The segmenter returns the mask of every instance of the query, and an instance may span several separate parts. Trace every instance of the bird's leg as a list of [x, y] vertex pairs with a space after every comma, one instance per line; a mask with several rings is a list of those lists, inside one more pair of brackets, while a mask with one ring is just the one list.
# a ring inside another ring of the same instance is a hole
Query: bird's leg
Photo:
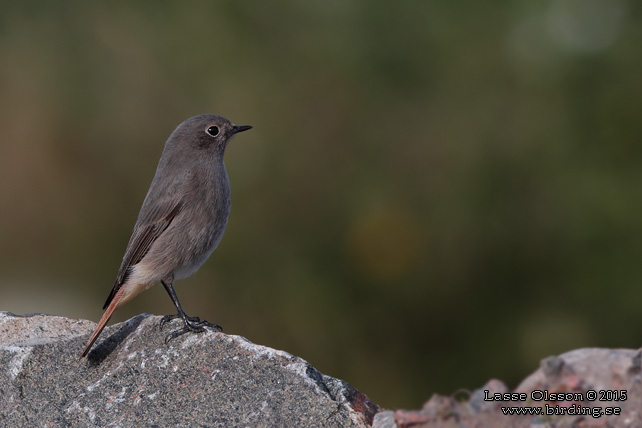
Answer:
[[172, 281], [161, 281], [161, 282], [172, 300], [178, 312], [179, 313], [165, 316], [161, 319], [160, 326], [161, 331], [165, 324], [173, 319], [180, 318], [183, 320], [184, 324], [183, 328], [172, 332], [166, 336], [165, 341], [167, 344], [172, 339], [188, 332], [195, 332], [197, 333], [205, 331], [205, 327], [209, 327], [217, 331], [222, 331], [222, 327], [216, 324], [211, 323], [196, 316], [194, 317], [190, 317], [184, 312], [173, 287]]

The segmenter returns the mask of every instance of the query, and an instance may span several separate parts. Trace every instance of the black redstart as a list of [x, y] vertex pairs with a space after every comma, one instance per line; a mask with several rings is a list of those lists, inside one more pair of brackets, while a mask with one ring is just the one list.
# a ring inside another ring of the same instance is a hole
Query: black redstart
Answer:
[[169, 320], [180, 317], [184, 324], [183, 328], [168, 334], [166, 341], [189, 331], [201, 333], [206, 325], [220, 331], [221, 327], [196, 317], [190, 317], [183, 311], [173, 286], [174, 280], [184, 278], [196, 272], [218, 245], [222, 237], [227, 223], [231, 205], [229, 181], [223, 161], [224, 151], [229, 140], [234, 134], [251, 129], [251, 126], [237, 126], [221, 116], [204, 114], [187, 119], [177, 127], [167, 140], [154, 177], [140, 211], [119, 270], [117, 279], [103, 307], [105, 311], [82, 353], [81, 357], [86, 356], [91, 347], [106, 325], [115, 309], [158, 282], [162, 283], [177, 309], [177, 314], [164, 317], [161, 321], [161, 327]]

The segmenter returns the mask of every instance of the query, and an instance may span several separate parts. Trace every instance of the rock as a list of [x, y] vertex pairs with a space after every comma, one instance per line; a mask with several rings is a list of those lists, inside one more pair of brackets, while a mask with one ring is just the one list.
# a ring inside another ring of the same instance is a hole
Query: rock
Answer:
[[[243, 337], [213, 332], [184, 335], [165, 345], [164, 338], [169, 330], [181, 326], [176, 320], [163, 333], [158, 328], [160, 317], [145, 314], [107, 328], [86, 359], [78, 358], [87, 338], [95, 326], [93, 322], [43, 315], [17, 316], [0, 311], [0, 427], [141, 427], [357, 427], [392, 428], [452, 428], [461, 427], [496, 428], [642, 427], [642, 352], [638, 350], [582, 349], [544, 359], [537, 371], [523, 381], [513, 392], [528, 398], [509, 401], [488, 400], [496, 394], [510, 394], [509, 388], [499, 380], [491, 380], [479, 390], [450, 397], [435, 395], [419, 410], [382, 411], [363, 394], [344, 382], [322, 374], [303, 360], [285, 352], [253, 344]], [[506, 409], [547, 409], [558, 412], [551, 415], [506, 415]], [[590, 409], [589, 414], [568, 414], [570, 409]], [[549, 394], [576, 394], [553, 400]], [[607, 408], [620, 414], [604, 415]]]
[[373, 423], [373, 428], [396, 428], [398, 427], [395, 420], [394, 416], [394, 412], [389, 410], [384, 410], [386, 411], [381, 411], [375, 415]]
[[179, 327], [181, 321], [173, 321], [163, 333], [158, 329], [160, 317], [145, 314], [107, 328], [86, 360], [78, 357], [95, 324], [88, 321], [77, 321], [55, 316], [39, 315], [18, 316], [0, 311], [0, 426], [13, 427], [117, 427], [370, 427], [378, 408], [367, 397], [343, 381], [322, 374], [305, 361], [288, 353], [253, 344], [243, 337], [213, 332], [184, 335], [165, 345], [164, 338], [168, 330]]
[[[460, 427], [493, 428], [562, 428], [599, 427], [642, 428], [642, 352], [638, 350], [589, 348], [572, 351], [559, 356], [546, 358], [541, 362], [540, 369], [525, 379], [512, 393], [523, 394], [524, 400], [517, 396], [508, 396], [512, 401], [489, 400], [495, 393], [505, 394], [511, 391], [499, 380], [492, 380], [479, 390], [472, 392], [467, 400], [435, 395], [424, 405], [423, 409], [414, 411], [398, 410], [393, 413], [394, 423], [390, 421], [390, 412], [382, 411], [375, 417], [374, 428], [456, 428]], [[541, 411], [539, 415], [525, 413], [526, 409]], [[507, 414], [512, 409], [515, 414]]]

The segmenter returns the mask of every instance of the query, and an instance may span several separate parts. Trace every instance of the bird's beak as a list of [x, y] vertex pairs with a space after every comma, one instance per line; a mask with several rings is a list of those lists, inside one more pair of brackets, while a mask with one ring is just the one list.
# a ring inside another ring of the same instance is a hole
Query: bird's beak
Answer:
[[234, 125], [233, 128], [233, 134], [234, 134], [252, 129], [252, 126], [246, 125], [240, 126]]

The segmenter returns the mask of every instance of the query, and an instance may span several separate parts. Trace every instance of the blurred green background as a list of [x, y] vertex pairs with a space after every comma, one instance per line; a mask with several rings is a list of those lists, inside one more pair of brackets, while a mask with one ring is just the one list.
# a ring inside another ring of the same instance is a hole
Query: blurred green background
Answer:
[[[39, 312], [98, 320], [167, 136], [183, 119], [199, 113], [216, 113], [256, 128], [235, 138], [225, 154], [234, 200], [228, 230], [218, 250], [197, 274], [176, 284], [186, 312], [220, 323], [227, 332], [299, 355], [325, 373], [348, 381], [384, 407], [418, 408], [432, 394], [481, 387], [489, 378], [500, 378], [514, 388], [544, 357], [580, 347], [639, 347], [641, 343], [642, 253], [642, 12], [639, 2], [616, 0], [501, 1], [490, 4], [454, 0], [418, 1], [254, 1], [238, 2], [22, 2], [3, 2], [0, 17], [0, 309], [18, 313]], [[154, 287], [118, 311], [113, 322], [141, 313], [171, 314], [174, 308], [162, 287]]]

